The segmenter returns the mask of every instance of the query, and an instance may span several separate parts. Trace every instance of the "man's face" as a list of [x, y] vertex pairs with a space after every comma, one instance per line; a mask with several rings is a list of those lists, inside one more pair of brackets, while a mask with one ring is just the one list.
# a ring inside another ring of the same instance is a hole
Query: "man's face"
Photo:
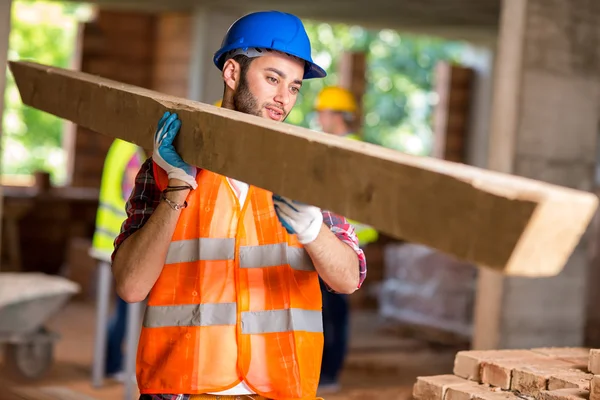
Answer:
[[302, 83], [304, 72], [304, 62], [280, 53], [274, 52], [263, 56], [255, 58], [250, 64], [245, 75], [240, 76], [240, 82], [233, 99], [235, 108], [238, 111], [282, 122], [287, 116], [296, 102]]
[[322, 110], [317, 112], [318, 122], [320, 126], [322, 131], [326, 133], [333, 133], [335, 129], [335, 113], [329, 110]]

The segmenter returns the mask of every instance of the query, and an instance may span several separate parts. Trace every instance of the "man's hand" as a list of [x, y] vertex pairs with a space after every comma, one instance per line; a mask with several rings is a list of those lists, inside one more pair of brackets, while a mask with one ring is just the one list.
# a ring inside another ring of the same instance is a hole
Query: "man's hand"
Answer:
[[289, 234], [296, 234], [299, 242], [304, 245], [308, 244], [314, 241], [319, 234], [323, 221], [321, 210], [317, 207], [311, 206], [276, 195], [273, 195], [274, 208], [281, 224], [286, 229]]
[[173, 142], [181, 126], [181, 122], [176, 113], [166, 112], [160, 120], [154, 138], [154, 142], [153, 159], [168, 175], [169, 180], [174, 179], [180, 180], [191, 186], [194, 190], [197, 188], [196, 176], [197, 172], [197, 168], [184, 162], [178, 154], [173, 146]]

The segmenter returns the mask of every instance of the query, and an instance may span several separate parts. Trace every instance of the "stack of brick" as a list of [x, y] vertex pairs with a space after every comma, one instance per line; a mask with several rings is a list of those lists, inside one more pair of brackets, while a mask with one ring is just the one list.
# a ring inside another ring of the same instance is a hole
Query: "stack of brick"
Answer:
[[461, 351], [455, 356], [453, 374], [424, 377], [419, 377], [413, 389], [414, 400], [514, 400], [525, 399], [548, 400], [600, 400], [600, 349], [574, 348], [535, 348], [526, 350]]

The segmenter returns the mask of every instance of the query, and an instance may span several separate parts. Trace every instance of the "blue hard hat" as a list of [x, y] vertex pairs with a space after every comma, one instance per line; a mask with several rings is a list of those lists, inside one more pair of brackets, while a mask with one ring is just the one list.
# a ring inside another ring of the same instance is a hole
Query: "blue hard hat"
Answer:
[[225, 55], [232, 50], [255, 48], [276, 50], [300, 58], [306, 62], [304, 79], [322, 78], [327, 75], [324, 69], [315, 64], [312, 59], [310, 41], [301, 20], [292, 14], [276, 11], [262, 11], [249, 14], [240, 18], [232, 24], [224, 38], [221, 47], [214, 55], [214, 63], [221, 71], [225, 62]]

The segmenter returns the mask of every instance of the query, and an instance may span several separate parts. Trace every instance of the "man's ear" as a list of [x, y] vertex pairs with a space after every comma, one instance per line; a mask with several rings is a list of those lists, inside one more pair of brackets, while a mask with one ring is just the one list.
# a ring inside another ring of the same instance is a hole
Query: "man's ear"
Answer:
[[240, 80], [241, 69], [239, 63], [233, 59], [229, 59], [224, 63], [223, 70], [223, 78], [225, 85], [231, 89], [231, 90], [236, 91], [238, 85]]

